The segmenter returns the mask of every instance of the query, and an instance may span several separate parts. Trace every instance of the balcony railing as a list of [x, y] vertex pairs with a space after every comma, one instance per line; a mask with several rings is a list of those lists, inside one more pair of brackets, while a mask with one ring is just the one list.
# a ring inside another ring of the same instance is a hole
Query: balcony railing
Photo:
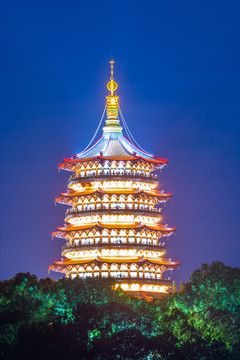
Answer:
[[[121, 276], [117, 274], [116, 276], [109, 276], [111, 277], [102, 276], [100, 273], [98, 276], [94, 276], [95, 280], [97, 278], [108, 278], [117, 279], [115, 280], [119, 283], [129, 283], [127, 284], [135, 283], [151, 285], [162, 285], [171, 286], [172, 284], [172, 279], [169, 277], [168, 279], [164, 279], [151, 277], [137, 277], [139, 276], [129, 277]], [[86, 273], [82, 275], [84, 276], [80, 276], [80, 280], [81, 279], [93, 278], [92, 274], [86, 274]]]
[[73, 208], [67, 210], [65, 214], [65, 218], [70, 215], [74, 215], [78, 214], [79, 215], [97, 214], [101, 213], [106, 214], [112, 213], [110, 214], [122, 214], [126, 212], [126, 211], [131, 214], [149, 215], [153, 216], [154, 215], [158, 215], [162, 213], [162, 209], [158, 209], [154, 208], [153, 209], [139, 208], [121, 207], [123, 208], [114, 208], [100, 207], [102, 208], [94, 209], [85, 209], [81, 210]]
[[90, 244], [90, 240], [88, 243], [80, 244], [66, 244], [62, 247], [62, 251], [67, 250], [71, 251], [72, 250], [84, 250], [88, 249], [95, 250], [100, 250], [104, 248], [112, 248], [116, 249], [133, 248], [139, 250], [150, 250], [159, 251], [167, 249], [165, 243], [160, 243], [157, 245], [138, 243], [124, 243], [120, 241], [117, 243], [110, 242], [106, 243], [105, 242], [91, 243]]
[[69, 177], [68, 183], [72, 182], [73, 181], [79, 181], [83, 180], [84, 181], [88, 181], [91, 179], [108, 179], [112, 177], [116, 178], [120, 178], [120, 179], [125, 177], [139, 178], [147, 180], [158, 180], [158, 176], [155, 174], [151, 174], [127, 172], [126, 171], [122, 172], [118, 171], [109, 171], [108, 173], [104, 173], [98, 174], [93, 173], [82, 175], [78, 175], [74, 174]]
[[167, 279], [146, 278], [134, 277], [136, 278], [130, 277], [116, 277], [117, 281], [121, 283], [122, 282], [126, 282], [128, 283], [135, 282], [147, 284], [162, 285], [166, 285], [171, 286], [172, 284], [172, 280], [170, 277]]

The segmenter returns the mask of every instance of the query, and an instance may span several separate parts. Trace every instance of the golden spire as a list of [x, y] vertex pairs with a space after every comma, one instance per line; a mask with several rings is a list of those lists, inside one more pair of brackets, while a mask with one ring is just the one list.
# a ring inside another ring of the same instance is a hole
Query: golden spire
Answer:
[[114, 62], [115, 61], [111, 60], [109, 62], [111, 65], [111, 73], [110, 82], [108, 82], [107, 87], [110, 92], [111, 92], [111, 96], [114, 96], [114, 92], [118, 87], [117, 83], [115, 81], [114, 83], [113, 72], [113, 66]]
[[113, 68], [114, 60], [110, 60], [109, 62], [111, 65], [111, 73], [110, 80], [107, 85], [107, 88], [110, 92], [110, 96], [109, 94], [106, 98], [107, 102], [106, 106], [107, 108], [106, 113], [107, 111], [107, 116], [106, 125], [103, 129], [105, 133], [113, 132], [117, 132], [121, 133], [122, 129], [120, 125], [119, 126], [118, 109], [118, 96], [113, 93], [115, 92], [118, 87], [117, 83], [114, 81], [113, 72]]
[[113, 78], [113, 66], [114, 62], [115, 61], [111, 60], [109, 62], [111, 65], [111, 78]]

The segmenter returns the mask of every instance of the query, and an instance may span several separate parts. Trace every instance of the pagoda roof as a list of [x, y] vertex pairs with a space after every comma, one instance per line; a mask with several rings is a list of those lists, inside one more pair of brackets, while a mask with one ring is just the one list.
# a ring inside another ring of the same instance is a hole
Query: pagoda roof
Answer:
[[136, 194], [141, 195], [141, 194], [151, 196], [158, 197], [166, 200], [172, 197], [172, 193], [164, 193], [163, 191], [151, 190], [147, 190], [131, 189], [127, 190], [123, 189], [119, 190], [112, 189], [114, 190], [109, 190], [98, 188], [97, 190], [95, 189], [89, 189], [81, 191], [74, 191], [67, 193], [61, 193], [59, 197], [54, 200], [58, 202], [62, 199], [60, 198], [66, 198], [66, 199], [74, 197], [93, 195], [105, 195], [103, 194], [110, 195], [132, 195]]
[[82, 265], [86, 264], [90, 265], [93, 263], [97, 264], [110, 263], [119, 263], [117, 262], [124, 263], [141, 263], [141, 265], [147, 264], [152, 265], [163, 265], [165, 266], [173, 269], [179, 266], [179, 261], [172, 261], [168, 259], [161, 258], [157, 259], [151, 259], [143, 257], [136, 259], [136, 257], [132, 258], [126, 258], [118, 257], [110, 258], [102, 256], [95, 259], [91, 258], [74, 260], [65, 259], [62, 261], [55, 261], [53, 267], [56, 265], [66, 266], [71, 265], [75, 266], [78, 265]]
[[129, 259], [125, 258], [124, 259], [118, 258], [117, 257], [113, 259], [114, 258], [101, 257], [99, 257], [95, 259], [92, 258], [80, 260], [79, 258], [76, 262], [76, 260], [71, 260], [55, 261], [53, 265], [48, 268], [53, 269], [58, 266], [62, 267], [69, 266], [90, 265], [94, 264], [100, 266], [105, 263], [106, 264], [112, 264], [121, 263], [125, 264], [130, 263], [128, 264], [134, 263], [138, 264], [142, 266], [147, 265], [161, 265], [165, 267], [165, 271], [170, 270], [174, 270], [178, 265], [179, 267], [179, 262], [177, 261], [172, 261], [165, 259], [161, 258], [157, 259], [151, 259], [142, 257], [138, 259], [134, 258]]
[[165, 159], [161, 159], [138, 148], [134, 145], [121, 133], [110, 132], [103, 135], [93, 146], [86, 150], [70, 158], [64, 159], [63, 163], [58, 166], [61, 168], [66, 168], [66, 163], [70, 164], [74, 164], [84, 162], [95, 160], [120, 160], [124, 161], [137, 160], [142, 160], [153, 163], [164, 165], [169, 162]]
[[130, 224], [119, 224], [119, 226], [115, 224], [114, 225], [110, 224], [106, 224], [102, 225], [102, 224], [98, 222], [98, 223], [86, 225], [73, 226], [59, 227], [57, 228], [57, 232], [53, 232], [52, 236], [56, 235], [58, 231], [65, 233], [73, 231], [77, 231], [94, 229], [98, 230], [109, 229], [124, 229], [128, 230], [137, 229], [141, 230], [145, 229], [163, 232], [171, 234], [172, 233], [176, 231], [175, 227], [167, 227], [169, 226], [163, 224], [153, 225], [145, 225], [147, 224], [142, 225], [141, 223], [137, 222], [134, 224], [128, 225]]

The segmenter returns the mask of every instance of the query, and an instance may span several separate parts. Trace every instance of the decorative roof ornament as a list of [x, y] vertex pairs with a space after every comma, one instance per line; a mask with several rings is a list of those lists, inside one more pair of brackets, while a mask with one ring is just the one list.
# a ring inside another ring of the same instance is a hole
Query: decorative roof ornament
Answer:
[[[100, 156], [100, 158], [133, 160], [138, 158], [156, 165], [158, 167], [163, 168], [167, 163], [167, 159], [160, 159], [141, 148], [134, 138], [129, 129], [124, 118], [119, 105], [119, 97], [113, 93], [119, 87], [115, 81], [114, 83], [113, 68], [114, 61], [110, 59], [111, 69], [111, 73], [110, 80], [107, 85], [107, 87], [110, 93], [106, 98], [106, 103], [103, 114], [96, 131], [90, 142], [84, 150], [71, 158], [64, 160], [64, 164], [59, 164], [60, 167], [65, 169], [73, 167], [73, 163], [85, 161], [87, 159], [96, 159]], [[103, 128], [103, 134], [95, 143], [94, 141], [103, 121], [105, 115], [106, 113], [105, 125]], [[123, 129], [122, 124], [128, 137], [123, 136]]]
[[118, 101], [119, 97], [114, 94], [118, 87], [117, 83], [114, 81], [113, 72], [113, 68], [114, 60], [110, 60], [109, 62], [111, 65], [111, 75], [110, 80], [107, 85], [107, 88], [110, 92], [110, 96], [109, 94], [106, 98], [107, 101], [106, 106], [106, 110], [107, 116], [106, 125], [103, 129], [104, 133], [122, 133], [122, 128], [119, 123], [119, 108]]
[[115, 62], [114, 60], [110, 60], [109, 62], [111, 65], [111, 73], [110, 82], [108, 82], [107, 87], [107, 89], [111, 92], [111, 96], [114, 96], [114, 91], [116, 91], [118, 87], [118, 85], [115, 81], [114, 83], [113, 72], [113, 65]]

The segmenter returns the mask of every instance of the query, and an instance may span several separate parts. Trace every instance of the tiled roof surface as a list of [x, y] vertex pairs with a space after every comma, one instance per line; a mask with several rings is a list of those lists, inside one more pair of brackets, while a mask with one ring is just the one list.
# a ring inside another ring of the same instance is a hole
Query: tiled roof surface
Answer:
[[81, 153], [77, 154], [77, 159], [80, 159], [96, 157], [100, 155], [105, 156], [111, 158], [111, 157], [120, 159], [121, 157], [125, 159], [129, 157], [130, 159], [133, 156], [138, 156], [149, 159], [154, 159], [154, 156], [143, 151], [134, 146], [134, 145], [121, 134], [112, 133], [108, 133], [103, 136], [91, 147], [87, 150]]

